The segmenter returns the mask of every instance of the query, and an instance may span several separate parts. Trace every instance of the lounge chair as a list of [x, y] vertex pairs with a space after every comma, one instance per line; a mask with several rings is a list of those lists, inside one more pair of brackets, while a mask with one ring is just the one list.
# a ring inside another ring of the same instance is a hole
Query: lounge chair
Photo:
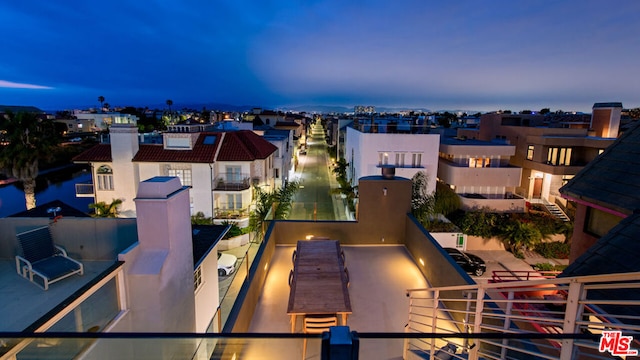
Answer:
[[[28, 279], [45, 290], [48, 290], [49, 284], [51, 284], [75, 274], [83, 275], [83, 264], [75, 260], [68, 257], [66, 251], [62, 248], [54, 244], [48, 226], [45, 226], [17, 234], [17, 236], [22, 252], [22, 256], [16, 256], [16, 269], [18, 274]], [[42, 285], [38, 282], [34, 280], [34, 274], [44, 280]]]

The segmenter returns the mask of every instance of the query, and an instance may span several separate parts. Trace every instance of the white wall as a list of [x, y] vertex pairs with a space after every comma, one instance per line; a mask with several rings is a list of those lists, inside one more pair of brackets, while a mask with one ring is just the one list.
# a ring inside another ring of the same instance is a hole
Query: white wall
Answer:
[[[217, 270], [217, 245], [200, 264], [201, 270], [202, 282], [200, 287], [195, 291], [196, 332], [205, 332], [209, 324], [215, 315], [216, 311], [219, 306], [219, 284]], [[220, 330], [215, 327], [214, 330]], [[217, 327], [218, 324], [213, 325]]]
[[[363, 133], [349, 127], [347, 131], [346, 144], [346, 159], [353, 167], [355, 173], [354, 180], [365, 176], [380, 175], [381, 171], [379, 165], [379, 152], [389, 152], [389, 165], [395, 165], [395, 152], [405, 152], [405, 167], [396, 168], [395, 175], [411, 179], [416, 172], [423, 171], [427, 174], [429, 180], [427, 191], [434, 192], [437, 175], [439, 144], [440, 134], [407, 134]], [[412, 168], [412, 153], [422, 153], [421, 167]], [[348, 178], [352, 176], [348, 173]]]

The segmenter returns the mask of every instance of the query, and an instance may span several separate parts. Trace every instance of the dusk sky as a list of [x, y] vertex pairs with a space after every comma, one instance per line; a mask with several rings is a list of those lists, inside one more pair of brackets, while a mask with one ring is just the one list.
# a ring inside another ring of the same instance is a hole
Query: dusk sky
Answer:
[[282, 109], [296, 105], [367, 105], [430, 109], [509, 110], [542, 109], [590, 112], [594, 102], [622, 101], [624, 108], [640, 107], [640, 0], [497, 1], [349, 0], [274, 1], [216, 0], [198, 1], [126, 0], [92, 1], [3, 1], [0, 5], [0, 105], [33, 105], [47, 110], [98, 105], [97, 96], [104, 96], [111, 106], [162, 106], [168, 98], [176, 104], [220, 103]]

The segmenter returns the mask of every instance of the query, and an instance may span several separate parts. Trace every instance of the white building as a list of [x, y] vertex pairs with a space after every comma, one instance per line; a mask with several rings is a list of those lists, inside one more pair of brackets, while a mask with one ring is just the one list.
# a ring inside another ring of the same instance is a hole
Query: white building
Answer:
[[105, 130], [109, 128], [112, 124], [123, 123], [135, 123], [139, 120], [137, 116], [128, 114], [112, 113], [93, 113], [75, 110], [73, 114], [78, 120], [86, 120], [90, 122], [92, 127], [101, 130]]
[[444, 137], [441, 139], [438, 170], [438, 179], [452, 188], [460, 197], [464, 208], [468, 209], [488, 207], [496, 210], [520, 212], [525, 209], [525, 200], [515, 194], [515, 190], [520, 183], [522, 168], [508, 164], [515, 153], [515, 146], [502, 142], [491, 142], [462, 138]]
[[99, 144], [74, 158], [75, 163], [90, 163], [94, 188], [86, 195], [95, 197], [95, 202], [111, 203], [115, 198], [123, 200], [120, 210], [122, 216], [135, 217], [135, 207], [133, 202], [139, 182], [157, 176], [178, 176], [184, 186], [191, 186], [190, 197], [191, 214], [202, 212], [208, 217], [238, 221], [244, 226], [248, 220], [249, 205], [252, 201], [252, 186], [274, 186], [274, 157], [277, 147], [251, 131], [210, 132], [194, 133], [164, 133], [163, 144], [139, 144], [136, 124], [115, 124], [110, 127], [111, 144]]
[[345, 145], [345, 159], [349, 164], [347, 176], [355, 186], [358, 179], [365, 176], [380, 175], [382, 167], [395, 167], [395, 175], [411, 179], [417, 172], [424, 171], [428, 178], [427, 192], [434, 192], [437, 177], [439, 142], [440, 134], [418, 134], [396, 133], [373, 133], [369, 131], [360, 131], [351, 126], [347, 130]]

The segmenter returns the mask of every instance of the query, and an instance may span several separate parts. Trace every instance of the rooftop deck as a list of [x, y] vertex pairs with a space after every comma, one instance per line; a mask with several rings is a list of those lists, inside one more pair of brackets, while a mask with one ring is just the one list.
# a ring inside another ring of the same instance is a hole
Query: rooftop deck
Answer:
[[25, 330], [80, 289], [98, 278], [105, 270], [114, 265], [114, 261], [83, 261], [85, 274], [81, 276], [76, 275], [55, 283], [46, 291], [18, 275], [16, 269], [15, 261], [2, 259], [0, 263], [0, 297], [2, 304], [0, 308], [0, 332], [17, 332]]
[[[406, 295], [406, 289], [429, 286], [426, 280], [404, 246], [343, 246], [351, 283], [349, 291], [353, 313], [348, 319], [348, 325], [352, 331], [365, 332], [388, 332], [403, 333], [408, 320], [409, 299]], [[292, 265], [291, 259], [294, 246], [278, 246], [272, 260], [272, 266], [267, 276], [264, 289], [251, 323], [250, 333], [290, 333], [290, 324], [287, 309], [289, 290], [287, 279]], [[243, 357], [248, 359], [299, 358], [302, 353], [302, 343], [299, 338], [275, 342], [268, 346], [249, 346]], [[398, 359], [402, 357], [403, 339], [386, 339], [373, 341], [361, 347], [360, 359]], [[308, 345], [307, 354], [310, 359], [319, 359], [319, 340], [311, 340]], [[297, 331], [301, 332], [301, 320], [298, 320]]]

